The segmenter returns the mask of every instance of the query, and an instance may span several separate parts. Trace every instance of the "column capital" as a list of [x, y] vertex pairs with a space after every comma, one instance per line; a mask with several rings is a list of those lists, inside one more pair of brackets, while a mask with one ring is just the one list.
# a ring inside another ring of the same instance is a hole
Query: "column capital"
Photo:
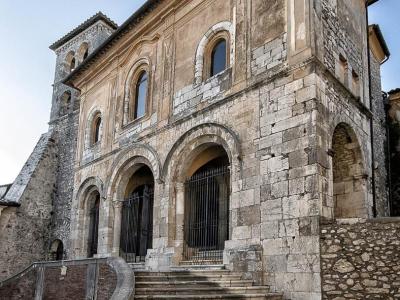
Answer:
[[117, 200], [115, 201], [113, 201], [112, 204], [115, 209], [123, 208], [122, 207], [123, 205], [123, 201]]

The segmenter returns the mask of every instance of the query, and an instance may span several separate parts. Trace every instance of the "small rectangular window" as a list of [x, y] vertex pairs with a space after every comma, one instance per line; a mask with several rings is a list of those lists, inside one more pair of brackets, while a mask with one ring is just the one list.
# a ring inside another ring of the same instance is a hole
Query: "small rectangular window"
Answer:
[[360, 79], [358, 74], [353, 70], [352, 71], [352, 90], [355, 96], [359, 97], [360, 95]]
[[348, 77], [348, 63], [346, 58], [342, 55], [340, 55], [339, 58], [339, 71], [338, 69], [339, 75], [338, 73], [340, 81], [346, 86], [348, 86], [348, 81], [347, 83]]

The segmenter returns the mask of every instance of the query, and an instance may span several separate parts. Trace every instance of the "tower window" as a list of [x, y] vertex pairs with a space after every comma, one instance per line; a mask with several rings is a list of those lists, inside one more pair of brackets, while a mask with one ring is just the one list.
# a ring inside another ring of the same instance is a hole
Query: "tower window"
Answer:
[[80, 64], [82, 62], [88, 57], [89, 53], [89, 44], [86, 42], [83, 42], [79, 48], [78, 53], [78, 60]]
[[98, 117], [95, 122], [94, 127], [95, 125], [94, 130], [94, 137], [93, 142], [96, 144], [100, 139], [100, 131], [101, 121], [101, 117]]
[[70, 72], [74, 71], [76, 65], [76, 61], [75, 58], [73, 58], [70, 65]]
[[339, 58], [339, 73], [338, 75], [341, 82], [346, 86], [349, 84], [347, 84], [348, 76], [348, 62], [346, 58], [342, 55], [340, 55]]
[[148, 86], [148, 76], [146, 71], [143, 71], [138, 78], [137, 83], [136, 81], [135, 97], [135, 101], [133, 118], [136, 119], [143, 117], [145, 115], [146, 111], [147, 92]]
[[70, 73], [71, 72], [75, 69], [76, 65], [75, 52], [72, 51], [68, 53], [65, 60], [65, 64], [66, 72]]
[[359, 75], [353, 69], [352, 72], [352, 90], [356, 97], [360, 96], [360, 82]]
[[100, 134], [101, 124], [102, 120], [100, 115], [96, 117], [93, 126], [93, 136], [92, 143], [95, 144], [99, 142], [100, 140]]
[[211, 77], [225, 70], [227, 65], [227, 53], [226, 40], [224, 39], [220, 39], [215, 45], [212, 51], [211, 56], [211, 62], [210, 77]]
[[88, 56], [88, 50], [87, 48], [83, 56], [83, 60], [85, 60]]

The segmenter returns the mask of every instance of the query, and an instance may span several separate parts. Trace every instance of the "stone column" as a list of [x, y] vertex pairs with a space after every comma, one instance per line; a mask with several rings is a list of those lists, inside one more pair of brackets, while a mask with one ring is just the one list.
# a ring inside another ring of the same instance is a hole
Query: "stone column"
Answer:
[[113, 239], [112, 252], [112, 256], [118, 257], [119, 255], [120, 242], [121, 226], [121, 220], [122, 206], [123, 202], [118, 200], [113, 202], [114, 212], [114, 222]]
[[175, 230], [176, 230], [174, 247], [175, 251], [173, 259], [173, 264], [177, 265], [181, 260], [182, 262], [184, 239], [184, 210], [185, 192], [184, 183], [176, 183], [176, 196], [175, 219]]

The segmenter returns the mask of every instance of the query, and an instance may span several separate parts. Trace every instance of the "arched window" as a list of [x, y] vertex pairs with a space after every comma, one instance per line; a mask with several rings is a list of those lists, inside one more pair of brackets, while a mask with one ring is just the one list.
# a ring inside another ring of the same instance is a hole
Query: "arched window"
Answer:
[[93, 126], [93, 144], [95, 144], [99, 142], [100, 140], [100, 132], [101, 124], [102, 120], [100, 115], [99, 115], [95, 118]]
[[59, 116], [62, 116], [69, 112], [71, 101], [72, 95], [70, 91], [66, 91], [60, 96], [59, 100]]
[[70, 65], [70, 72], [74, 71], [76, 65], [76, 61], [75, 58], [73, 58]]
[[148, 85], [148, 75], [146, 71], [142, 71], [139, 76], [137, 82], [136, 80], [135, 97], [134, 109], [133, 118], [136, 119], [140, 118], [144, 116], [146, 112], [147, 93]]
[[216, 42], [216, 43], [211, 53], [210, 78], [211, 77], [225, 70], [227, 65], [227, 52], [226, 41], [225, 39], [221, 39]]
[[73, 71], [75, 69], [76, 65], [75, 53], [72, 51], [71, 51], [67, 54], [65, 62], [66, 66], [66, 71], [69, 73]]
[[78, 59], [80, 63], [86, 59], [88, 57], [89, 53], [89, 44], [86, 42], [85, 42], [79, 47], [78, 54]]

